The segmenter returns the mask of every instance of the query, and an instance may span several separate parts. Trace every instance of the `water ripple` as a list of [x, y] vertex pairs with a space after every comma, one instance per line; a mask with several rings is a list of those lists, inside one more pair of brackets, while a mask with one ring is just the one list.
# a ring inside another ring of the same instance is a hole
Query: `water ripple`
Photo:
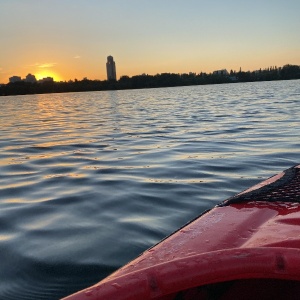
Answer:
[[249, 83], [155, 89], [21, 96], [0, 98], [0, 226], [0, 299], [57, 299], [96, 282], [208, 208], [212, 207], [220, 201], [266, 177], [298, 163], [300, 151], [299, 134], [300, 95], [299, 80], [276, 82]]

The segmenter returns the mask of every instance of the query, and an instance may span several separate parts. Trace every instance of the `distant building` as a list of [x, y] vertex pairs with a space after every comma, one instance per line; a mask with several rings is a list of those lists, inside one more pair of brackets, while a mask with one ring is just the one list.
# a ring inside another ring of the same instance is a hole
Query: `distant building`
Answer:
[[51, 77], [48, 77], [41, 79], [38, 81], [39, 83], [50, 82], [54, 82], [54, 79]]
[[221, 76], [219, 75], [224, 76], [228, 76], [229, 74], [227, 70], [225, 69], [221, 69], [223, 70], [217, 70], [213, 72], [213, 75], [218, 75]]
[[107, 80], [116, 80], [116, 68], [115, 63], [112, 56], [108, 56], [107, 59], [106, 67], [107, 73]]
[[37, 82], [35, 75], [33, 75], [29, 73], [24, 80], [24, 81], [29, 83], [33, 83]]
[[20, 76], [13, 76], [9, 78], [9, 81], [10, 83], [21, 82], [22, 80]]

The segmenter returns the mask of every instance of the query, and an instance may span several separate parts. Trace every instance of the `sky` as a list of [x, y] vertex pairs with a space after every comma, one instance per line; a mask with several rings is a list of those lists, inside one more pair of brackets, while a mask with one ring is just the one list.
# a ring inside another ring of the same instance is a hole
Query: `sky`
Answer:
[[57, 81], [80, 80], [84, 78], [106, 80], [106, 60], [108, 55], [112, 55], [116, 63], [117, 77], [125, 75], [130, 76], [142, 74], [204, 72], [208, 73], [219, 69], [252, 71], [261, 68], [291, 64], [300, 65], [300, 0], [294, 0], [162, 0], [0, 0], [0, 83], [7, 83], [10, 77], [14, 75], [24, 77], [29, 73], [34, 74], [38, 79], [49, 76], [53, 77]]

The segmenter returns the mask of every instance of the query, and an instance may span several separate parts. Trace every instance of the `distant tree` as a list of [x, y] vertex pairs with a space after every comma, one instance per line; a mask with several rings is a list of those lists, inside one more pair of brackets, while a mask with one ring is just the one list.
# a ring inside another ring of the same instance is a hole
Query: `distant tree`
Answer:
[[280, 75], [282, 79], [300, 79], [300, 66], [287, 64], [283, 66], [280, 72]]

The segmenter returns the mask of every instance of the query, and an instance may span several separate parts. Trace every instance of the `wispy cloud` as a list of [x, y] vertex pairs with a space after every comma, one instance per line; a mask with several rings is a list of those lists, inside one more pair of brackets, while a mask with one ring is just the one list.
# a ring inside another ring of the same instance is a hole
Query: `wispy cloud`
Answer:
[[57, 65], [57, 63], [46, 63], [38, 65], [39, 68], [51, 68]]
[[56, 66], [58, 64], [56, 63], [36, 63], [32, 65], [29, 65], [29, 67], [33, 67], [44, 68], [51, 68]]
[[78, 55], [77, 55], [73, 57], [75, 58], [73, 59], [78, 59], [82, 57]]

